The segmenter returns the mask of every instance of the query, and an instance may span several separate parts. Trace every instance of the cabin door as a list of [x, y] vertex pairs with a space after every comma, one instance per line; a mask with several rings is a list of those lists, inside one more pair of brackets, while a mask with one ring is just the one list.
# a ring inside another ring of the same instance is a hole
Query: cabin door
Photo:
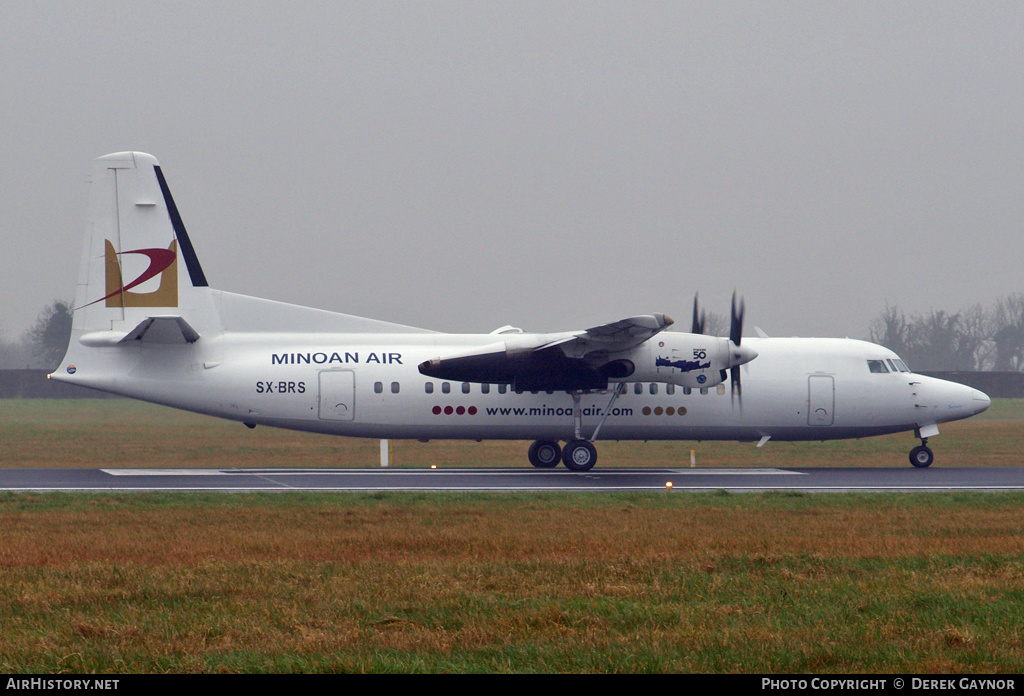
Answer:
[[336, 421], [354, 421], [354, 403], [355, 399], [354, 372], [350, 370], [337, 370], [335, 371], [321, 371], [319, 375], [318, 414], [320, 419]]
[[809, 395], [808, 406], [808, 426], [831, 426], [834, 421], [835, 389], [833, 375], [809, 375], [808, 390]]

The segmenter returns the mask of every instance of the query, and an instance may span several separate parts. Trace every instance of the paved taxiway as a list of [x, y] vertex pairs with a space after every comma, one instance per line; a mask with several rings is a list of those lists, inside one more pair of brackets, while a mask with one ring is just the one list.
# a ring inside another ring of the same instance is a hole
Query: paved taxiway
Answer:
[[672, 468], [646, 469], [596, 469], [582, 474], [564, 470], [510, 469], [117, 469], [0, 469], [0, 491], [288, 491], [374, 491], [395, 490], [426, 491], [626, 491], [671, 489], [693, 491], [722, 490], [745, 492], [773, 490], [815, 492], [892, 491], [1005, 491], [1024, 490], [1024, 468], [939, 468], [919, 469], [903, 468], [722, 469]]

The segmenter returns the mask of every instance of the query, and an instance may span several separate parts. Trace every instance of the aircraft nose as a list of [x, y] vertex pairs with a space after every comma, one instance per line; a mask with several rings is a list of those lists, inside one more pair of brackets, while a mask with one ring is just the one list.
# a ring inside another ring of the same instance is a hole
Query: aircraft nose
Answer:
[[916, 401], [914, 408], [919, 418], [927, 413], [934, 415], [936, 422], [946, 422], [968, 418], [986, 410], [991, 404], [990, 398], [983, 392], [961, 383], [915, 375], [915, 383], [920, 386], [915, 393]]
[[981, 413], [989, 408], [991, 404], [991, 400], [989, 396], [980, 390], [972, 389], [972, 403], [975, 414]]

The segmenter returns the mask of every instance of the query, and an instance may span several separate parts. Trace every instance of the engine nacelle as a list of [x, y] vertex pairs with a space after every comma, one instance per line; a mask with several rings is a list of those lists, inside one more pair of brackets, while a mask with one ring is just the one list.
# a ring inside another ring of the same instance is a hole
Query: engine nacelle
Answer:
[[699, 334], [663, 332], [636, 348], [623, 354], [616, 355], [609, 365], [631, 364], [636, 367], [630, 374], [618, 376], [615, 369], [608, 370], [607, 376], [613, 381], [644, 382], [663, 382], [691, 388], [702, 388], [713, 387], [725, 381], [730, 368], [748, 362], [756, 356], [756, 352], [745, 346], [735, 346], [729, 339]]

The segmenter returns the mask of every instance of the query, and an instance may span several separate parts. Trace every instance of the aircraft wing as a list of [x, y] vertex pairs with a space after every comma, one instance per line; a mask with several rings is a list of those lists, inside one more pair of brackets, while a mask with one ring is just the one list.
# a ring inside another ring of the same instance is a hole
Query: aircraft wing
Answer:
[[608, 353], [622, 352], [639, 345], [674, 323], [672, 319], [661, 313], [650, 315], [638, 315], [588, 329], [576, 335], [567, 350], [584, 355], [598, 349]]
[[603, 369], [610, 360], [609, 355], [626, 351], [639, 345], [672, 324], [672, 319], [660, 313], [632, 317], [580, 331], [551, 334], [511, 334], [504, 340], [471, 350], [439, 356], [419, 364], [419, 370], [422, 374], [440, 379], [484, 383], [507, 383], [524, 390], [581, 390], [606, 388], [610, 373]]

